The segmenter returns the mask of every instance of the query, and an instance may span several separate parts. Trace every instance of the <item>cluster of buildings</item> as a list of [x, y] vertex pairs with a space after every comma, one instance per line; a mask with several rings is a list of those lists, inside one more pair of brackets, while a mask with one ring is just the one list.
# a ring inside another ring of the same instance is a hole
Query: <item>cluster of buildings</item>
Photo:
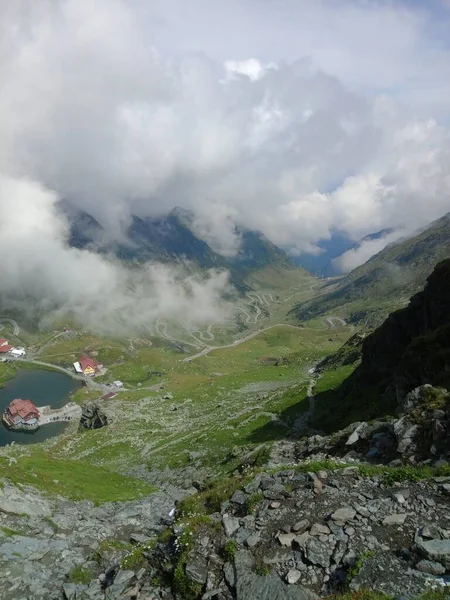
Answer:
[[9, 344], [7, 339], [0, 338], [0, 355], [9, 355], [15, 357], [21, 357], [25, 356], [26, 352], [23, 347], [19, 348]]
[[9, 428], [17, 430], [26, 430], [33, 431], [39, 427], [39, 423], [40, 413], [37, 407], [28, 399], [14, 399], [5, 410], [3, 414], [3, 420], [6, 426]]

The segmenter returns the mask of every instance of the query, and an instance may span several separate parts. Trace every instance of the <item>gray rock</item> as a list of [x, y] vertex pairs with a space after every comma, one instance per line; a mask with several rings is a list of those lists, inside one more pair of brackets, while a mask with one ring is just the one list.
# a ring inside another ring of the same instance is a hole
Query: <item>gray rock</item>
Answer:
[[286, 580], [288, 584], [295, 584], [298, 582], [301, 577], [301, 573], [299, 570], [295, 569], [290, 569], [292, 570], [289, 570], [286, 576]]
[[245, 545], [250, 548], [252, 548], [258, 544], [260, 540], [260, 535], [257, 531], [249, 536], [248, 536], [245, 541]]
[[130, 541], [135, 543], [144, 545], [149, 543], [151, 539], [147, 536], [142, 534], [136, 533], [131, 533], [130, 536]]
[[331, 519], [335, 522], [339, 524], [344, 524], [348, 521], [353, 520], [357, 512], [352, 508], [348, 507], [344, 507], [339, 509], [332, 514]]
[[311, 528], [310, 531], [310, 535], [317, 536], [323, 535], [327, 535], [331, 533], [329, 528], [325, 525], [318, 523], [314, 523]]
[[272, 572], [265, 576], [258, 575], [254, 571], [254, 559], [252, 554], [248, 551], [243, 550], [237, 552], [235, 556], [236, 582], [236, 600], [317, 600], [319, 596], [299, 585], [290, 585], [284, 582], [277, 574]]
[[88, 590], [88, 586], [79, 584], [65, 583], [63, 586], [63, 592], [65, 600], [76, 600], [77, 596], [80, 597], [84, 590]]
[[360, 438], [363, 433], [367, 427], [367, 425], [364, 421], [363, 423], [360, 423], [349, 437], [345, 445], [350, 446], [356, 443]]
[[384, 518], [382, 524], [385, 525], [403, 525], [407, 517], [407, 514], [403, 513], [399, 513], [397, 514], [393, 514], [388, 516]]
[[306, 558], [312, 563], [319, 566], [326, 568], [330, 566], [331, 556], [333, 552], [334, 548], [334, 544], [327, 543], [322, 542], [316, 538], [310, 538], [306, 543]]
[[350, 466], [352, 467], [347, 467], [343, 469], [340, 471], [341, 475], [348, 476], [357, 476], [359, 473], [359, 467], [355, 466]]
[[398, 492], [397, 492], [392, 495], [395, 500], [400, 504], [406, 503], [405, 502], [406, 500], [402, 493]]
[[204, 584], [206, 583], [208, 575], [207, 561], [205, 557], [197, 553], [189, 557], [185, 567], [186, 575], [193, 581], [197, 583]]
[[358, 505], [355, 505], [355, 508], [358, 514], [362, 516], [367, 518], [369, 517], [371, 513], [370, 512], [366, 507]]
[[94, 402], [89, 401], [82, 405], [82, 412], [79, 425], [79, 431], [86, 429], [90, 430], [105, 427], [108, 423], [108, 419], [102, 408], [98, 404]]
[[307, 530], [310, 524], [308, 520], [304, 518], [304, 520], [299, 521], [292, 526], [292, 531], [298, 534], [302, 533]]
[[289, 533], [287, 534], [281, 533], [277, 535], [278, 542], [279, 540], [280, 545], [284, 546], [289, 547], [291, 546], [294, 539], [295, 537], [296, 539], [296, 534], [294, 533]]
[[426, 525], [422, 528], [421, 533], [421, 537], [425, 539], [439, 539], [442, 537], [441, 536], [437, 528], [428, 526], [429, 525]]
[[49, 502], [42, 497], [34, 490], [30, 493], [20, 490], [14, 486], [6, 484], [0, 490], [0, 512], [19, 515], [28, 515], [33, 517], [38, 516], [51, 516], [51, 511]]
[[251, 494], [258, 491], [261, 483], [261, 476], [258, 475], [248, 484], [244, 487], [245, 492], [249, 494]]
[[397, 450], [401, 453], [411, 453], [416, 451], [416, 438], [418, 431], [418, 426], [409, 421], [407, 417], [404, 416], [394, 423], [394, 431], [397, 441]]
[[238, 544], [243, 545], [247, 542], [246, 541], [252, 534], [252, 532], [246, 528], [242, 527], [237, 532], [235, 536], [235, 539]]
[[222, 516], [222, 521], [225, 532], [228, 537], [232, 536], [234, 532], [238, 530], [240, 526], [239, 521], [236, 517], [229, 515], [226, 514]]
[[223, 572], [224, 574], [225, 580], [230, 587], [234, 588], [236, 584], [236, 577], [235, 568], [233, 564], [229, 562], [226, 562], [223, 568]]
[[123, 570], [119, 569], [114, 580], [114, 584], [117, 585], [121, 585], [126, 583], [132, 579], [135, 575], [133, 571], [129, 570]]
[[246, 500], [246, 496], [243, 491], [239, 490], [238, 490], [231, 496], [230, 501], [236, 504], [242, 505], [245, 504]]
[[423, 572], [435, 575], [441, 575], [445, 573], [445, 567], [440, 563], [432, 561], [426, 560], [422, 560], [416, 565], [416, 569]]
[[432, 540], [426, 541], [418, 539], [416, 543], [418, 551], [427, 559], [442, 563], [448, 570], [450, 567], [450, 540]]

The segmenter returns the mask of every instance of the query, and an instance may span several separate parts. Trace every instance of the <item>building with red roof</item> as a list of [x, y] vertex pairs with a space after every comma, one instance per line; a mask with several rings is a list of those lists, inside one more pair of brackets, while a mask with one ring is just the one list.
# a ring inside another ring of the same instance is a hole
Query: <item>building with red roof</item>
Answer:
[[82, 356], [78, 362], [74, 363], [74, 367], [76, 372], [82, 374], [86, 376], [93, 376], [99, 371], [100, 365], [93, 359], [87, 356]]
[[40, 413], [36, 406], [28, 399], [14, 399], [7, 407], [3, 415], [3, 419], [9, 427], [15, 428], [36, 429], [39, 425]]
[[10, 352], [13, 348], [13, 346], [6, 343], [7, 344], [0, 345], [0, 353], [2, 353], [2, 354]]
[[8, 345], [8, 340], [4, 339], [5, 338], [0, 338], [0, 347], [6, 345]]

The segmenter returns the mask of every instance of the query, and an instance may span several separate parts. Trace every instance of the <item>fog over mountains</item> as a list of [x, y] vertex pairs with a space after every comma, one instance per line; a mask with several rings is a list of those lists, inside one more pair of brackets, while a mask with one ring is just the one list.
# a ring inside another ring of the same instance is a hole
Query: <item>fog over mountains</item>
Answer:
[[177, 206], [194, 211], [193, 229], [219, 256], [232, 257], [239, 253], [242, 229], [259, 231], [292, 255], [320, 255], [320, 243], [336, 234], [352, 243], [386, 228], [395, 232], [375, 241], [369, 238], [339, 262], [342, 271], [357, 266], [397, 236], [404, 236], [447, 212], [450, 207], [450, 144], [448, 115], [450, 51], [446, 32], [450, 23], [448, 4], [440, 1], [426, 3], [323, 1], [224, 2], [197, 0], [187, 6], [179, 0], [152, 3], [115, 0], [66, 0], [56, 3], [41, 0], [31, 3], [20, 0], [0, 6], [0, 69], [1, 85], [0, 231], [2, 250], [7, 246], [10, 259], [0, 267], [3, 286], [11, 297], [27, 295], [44, 304], [73, 304], [78, 271], [83, 277], [84, 296], [98, 302], [98, 292], [122, 280], [111, 260], [68, 247], [69, 224], [55, 208], [62, 199], [93, 215], [111, 240], [122, 241], [134, 215], [139, 218], [159, 217]]

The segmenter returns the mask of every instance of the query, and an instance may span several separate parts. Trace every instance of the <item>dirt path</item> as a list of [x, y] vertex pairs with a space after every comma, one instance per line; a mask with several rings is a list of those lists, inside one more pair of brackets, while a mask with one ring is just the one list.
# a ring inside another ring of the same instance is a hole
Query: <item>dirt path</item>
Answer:
[[317, 382], [319, 377], [313, 375], [310, 379], [308, 383], [307, 394], [307, 398], [309, 405], [308, 410], [297, 418], [294, 423], [293, 428], [294, 433], [297, 435], [301, 434], [308, 426], [308, 424], [314, 413], [315, 409], [315, 402], [314, 387]]

